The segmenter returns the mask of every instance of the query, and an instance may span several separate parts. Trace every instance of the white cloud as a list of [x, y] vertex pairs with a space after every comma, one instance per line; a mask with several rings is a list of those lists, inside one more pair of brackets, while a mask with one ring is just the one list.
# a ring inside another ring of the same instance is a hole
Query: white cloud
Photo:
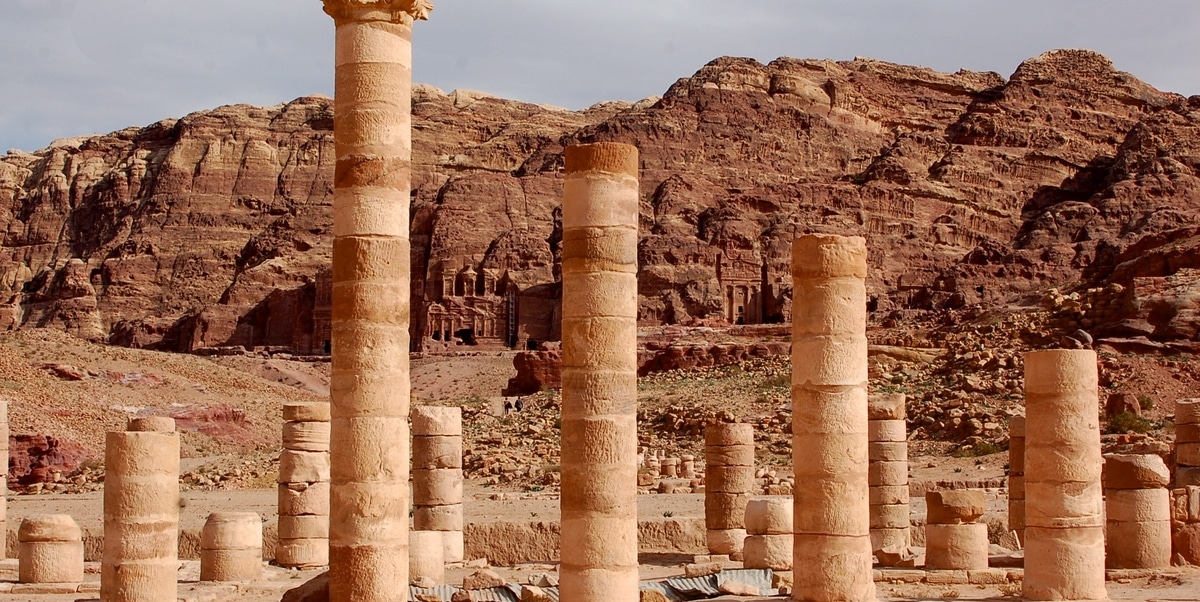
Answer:
[[[414, 79], [446, 89], [473, 88], [512, 98], [580, 108], [602, 100], [634, 100], [659, 93], [719, 55], [751, 56], [766, 62], [779, 56], [845, 59], [863, 56], [951, 71], [963, 68], [1011, 73], [1021, 61], [1051, 48], [1088, 47], [1107, 54], [1117, 66], [1164, 90], [1200, 94], [1200, 41], [1192, 34], [1200, 24], [1200, 4], [1190, 0], [1157, 0], [1151, 3], [1104, 0], [965, 2], [961, 0], [841, 0], [837, 1], [769, 0], [735, 3], [713, 0], [505, 0], [440, 0], [430, 22], [416, 25]], [[206, 0], [198, 3], [151, 0], [0, 0], [0, 147], [37, 148], [57, 137], [107, 131], [230, 103], [273, 104], [311, 93], [332, 94], [332, 20], [322, 13], [319, 0]]]

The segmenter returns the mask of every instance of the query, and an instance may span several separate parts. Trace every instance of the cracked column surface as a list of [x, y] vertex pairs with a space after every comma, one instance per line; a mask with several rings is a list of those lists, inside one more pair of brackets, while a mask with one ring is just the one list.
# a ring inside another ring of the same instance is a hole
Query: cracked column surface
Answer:
[[334, 177], [331, 399], [329, 599], [334, 602], [406, 601], [408, 577], [409, 447], [409, 400], [410, 249], [409, 230], [411, 159], [411, 34], [414, 19], [426, 19], [433, 5], [427, 0], [324, 0], [324, 9], [335, 21], [335, 81], [334, 126], [336, 161]]
[[1096, 353], [1091, 350], [1045, 350], [1027, 353], [1025, 357], [1026, 433], [1024, 461], [1025, 477], [1025, 573], [1023, 583], [1023, 597], [1028, 600], [1106, 600], [1104, 518], [1101, 478], [1102, 464], [1098, 406], [1098, 374]]
[[175, 600], [177, 595], [179, 501], [179, 437], [171, 418], [156, 417], [132, 419], [127, 431], [106, 433], [105, 474], [103, 504], [104, 534], [102, 558], [100, 599], [105, 602], [139, 602], [149, 600]]
[[634, 602], [638, 600], [636, 374], [637, 258], [639, 204], [638, 153], [634, 146], [617, 143], [598, 143], [567, 147], [563, 206], [562, 429], [561, 537], [560, 598], [574, 602]]
[[792, 367], [794, 498], [794, 580], [793, 599], [817, 602], [859, 602], [875, 600], [870, 533], [866, 311], [867, 250], [864, 238], [829, 235], [806, 235], [796, 239], [792, 248], [793, 304]]

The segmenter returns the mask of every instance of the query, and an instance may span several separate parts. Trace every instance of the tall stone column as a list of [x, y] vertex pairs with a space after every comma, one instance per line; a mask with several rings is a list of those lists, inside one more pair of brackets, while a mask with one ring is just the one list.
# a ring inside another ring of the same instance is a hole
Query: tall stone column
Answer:
[[330, 405], [326, 403], [297, 403], [283, 405], [282, 451], [278, 477], [278, 542], [275, 553], [275, 562], [281, 566], [292, 568], [307, 568], [327, 565], [329, 561], [330, 465]]
[[1102, 468], [1098, 404], [1098, 375], [1096, 353], [1091, 350], [1046, 350], [1027, 353], [1025, 359], [1026, 423], [1025, 464], [1026, 507], [1024, 597], [1029, 600], [1106, 600], [1104, 518], [1101, 478]]
[[140, 602], [148, 600], [175, 600], [177, 593], [179, 501], [179, 437], [170, 418], [131, 419], [127, 431], [106, 433], [105, 474], [103, 504], [104, 534], [101, 570], [101, 600], [105, 602]]
[[755, 481], [754, 428], [750, 423], [718, 423], [708, 425], [705, 429], [705, 498], [706, 540], [710, 554], [728, 555], [735, 559], [741, 559], [747, 535], [746, 520], [747, 507]]
[[335, 19], [335, 134], [336, 160], [334, 180], [333, 233], [331, 409], [331, 489], [329, 598], [334, 602], [365, 602], [406, 600], [408, 580], [409, 442], [410, 251], [409, 230], [411, 159], [411, 36], [413, 19], [426, 19], [433, 5], [427, 0], [324, 0], [325, 11]]
[[871, 546], [873, 551], [887, 550], [903, 554], [911, 544], [910, 523], [910, 500], [908, 482], [907, 430], [905, 403], [907, 397], [903, 394], [884, 394], [870, 400], [868, 412], [869, 454], [869, 497], [871, 520], [870, 528]]
[[463, 449], [461, 407], [417, 406], [412, 413], [413, 450], [414, 528], [418, 531], [437, 532], [442, 538], [442, 552], [439, 557], [445, 562], [460, 562], [464, 559], [463, 516], [464, 481], [462, 465]]
[[638, 582], [636, 385], [637, 253], [639, 208], [638, 156], [636, 147], [616, 142], [569, 146], [565, 153], [566, 173], [563, 204], [562, 429], [561, 537], [560, 598], [574, 602], [633, 602], [639, 599]]
[[868, 463], [868, 378], [866, 326], [866, 292], [867, 252], [864, 238], [827, 235], [806, 235], [794, 240], [792, 257], [793, 299], [792, 371], [794, 495], [794, 599], [817, 602], [861, 602], [875, 599], [871, 551]]
[[1026, 420], [1025, 416], [1018, 415], [1010, 418], [1009, 427], [1010, 433], [1008, 495], [1008, 528], [1016, 533], [1018, 540], [1023, 543], [1025, 539], [1025, 462]]

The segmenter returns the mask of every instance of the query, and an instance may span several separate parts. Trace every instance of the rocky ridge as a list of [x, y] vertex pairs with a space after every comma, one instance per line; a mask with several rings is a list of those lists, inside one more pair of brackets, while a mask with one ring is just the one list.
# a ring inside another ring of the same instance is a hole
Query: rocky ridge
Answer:
[[[1200, 100], [1154, 90], [1092, 51], [1051, 51], [1021, 64], [1007, 80], [997, 73], [943, 73], [864, 58], [841, 62], [782, 58], [765, 65], [749, 59], [721, 57], [642, 104], [606, 103], [571, 112], [459, 90], [449, 94], [418, 85], [414, 93], [413, 308], [424, 307], [442, 289], [438, 269], [465, 264], [502, 272], [522, 292], [556, 282], [558, 217], [563, 145], [600, 139], [634, 143], [641, 150], [643, 203], [639, 277], [640, 321], [646, 325], [719, 323], [728, 319], [721, 262], [743, 266], [762, 286], [762, 320], [788, 320], [790, 239], [814, 231], [864, 235], [871, 247], [870, 295], [875, 323], [924, 310], [1035, 304], [1052, 286], [1069, 293], [1119, 284], [1132, 298], [1118, 311], [1097, 312], [1087, 329], [1093, 336], [1171, 342], [1174, 350], [1193, 348], [1198, 333], [1200, 209]], [[42, 325], [121, 345], [183, 351], [222, 345], [313, 347], [314, 280], [331, 255], [332, 112], [329, 98], [307, 97], [273, 107], [230, 106], [105, 135], [59, 141], [35, 153], [12, 152], [0, 159], [0, 287], [8, 297], [0, 316], [7, 329]], [[414, 310], [417, 330], [425, 316]]]

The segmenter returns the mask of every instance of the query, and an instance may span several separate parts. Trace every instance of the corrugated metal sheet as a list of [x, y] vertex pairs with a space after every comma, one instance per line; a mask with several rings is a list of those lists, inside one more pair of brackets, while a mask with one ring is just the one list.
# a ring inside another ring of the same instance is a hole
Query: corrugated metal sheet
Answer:
[[508, 586], [476, 590], [470, 590], [473, 602], [520, 602], [520, 589], [517, 585], [517, 592], [515, 595]]
[[[504, 587], [498, 587], [480, 590], [472, 590], [472, 600], [480, 602], [520, 602], [520, 585], [509, 584]], [[414, 600], [417, 594], [435, 594], [444, 602], [450, 602], [453, 594], [462, 588], [447, 584], [432, 588], [419, 588], [410, 586], [409, 598]], [[516, 586], [516, 593], [510, 590]]]
[[410, 586], [409, 599], [415, 599], [417, 594], [421, 594], [428, 595], [433, 594], [439, 596], [443, 602], [449, 602], [454, 592], [460, 589], [452, 585], [447, 584], [431, 588], [421, 588]]
[[716, 586], [716, 575], [709, 575], [704, 577], [684, 578], [674, 578], [666, 580], [666, 584], [671, 588], [675, 590], [687, 600], [692, 600], [718, 596], [720, 593]]
[[685, 602], [686, 598], [672, 588], [664, 581], [647, 581], [639, 583], [639, 590], [652, 590], [663, 594], [669, 600], [673, 602]]
[[733, 581], [757, 587], [761, 595], [768, 596], [778, 595], [778, 590], [772, 587], [773, 570], [769, 569], [726, 569], [716, 575], [716, 584], [718, 588], [727, 581]]

